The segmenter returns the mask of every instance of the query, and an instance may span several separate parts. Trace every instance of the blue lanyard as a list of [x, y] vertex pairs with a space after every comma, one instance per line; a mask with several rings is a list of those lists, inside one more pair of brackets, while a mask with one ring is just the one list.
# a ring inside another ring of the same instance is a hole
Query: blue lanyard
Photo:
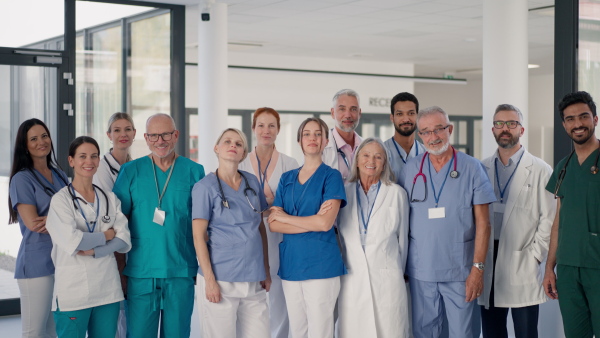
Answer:
[[450, 170], [452, 167], [454, 160], [454, 156], [453, 156], [451, 161], [448, 166], [448, 169], [438, 195], [436, 195], [436, 191], [433, 178], [432, 179], [431, 168], [431, 162], [430, 160], [428, 161], [429, 167], [428, 166], [429, 171], [429, 175], [431, 179], [431, 183], [434, 195], [435, 202], [435, 206], [437, 209], [438, 205], [438, 204], [441, 194], [446, 182], [449, 175]]
[[261, 172], [260, 166], [261, 168], [261, 163], [259, 159], [257, 154], [256, 153], [256, 157], [258, 164], [258, 169], [259, 179], [261, 186], [262, 190], [264, 191], [265, 182], [267, 181], [267, 171], [271, 161], [272, 157], [270, 158], [264, 171], [265, 172]]
[[[402, 156], [399, 149], [397, 144], [393, 137], [392, 136], [391, 140], [395, 147], [400, 158], [403, 162], [405, 165], [406, 163], [406, 161]], [[416, 140], [415, 140], [414, 144], [416, 153], [415, 156], [418, 156], [419, 154], [419, 149]], [[407, 152], [407, 160], [408, 158], [409, 152], [408, 154]]]
[[[356, 196], [358, 203], [358, 207], [362, 222], [362, 228], [365, 234], [367, 233], [368, 225], [370, 221], [371, 214], [375, 205], [375, 202], [381, 186], [381, 181], [379, 181], [375, 198], [373, 205], [372, 205], [370, 210], [366, 222], [364, 215], [363, 210], [361, 206], [361, 201], [359, 187], [360, 189], [360, 183], [361, 182], [357, 181], [356, 188]], [[368, 202], [368, 192], [366, 193], [367, 199]]]
[[[90, 233], [93, 233], [95, 229], [97, 222], [99, 211], [100, 199], [99, 201], [98, 195], [95, 188], [94, 189], [96, 200], [96, 216], [95, 220], [91, 223], [93, 225], [90, 229], [90, 224], [87, 219], [84, 213], [83, 212], [80, 204], [78, 198], [74, 198], [78, 206], [78, 209], [83, 218]], [[73, 192], [73, 196], [77, 196], [75, 190], [71, 184], [70, 187], [71, 188]]]
[[502, 187], [501, 189], [498, 172], [497, 163], [498, 158], [496, 157], [494, 162], [495, 168], [495, 172], [496, 180], [498, 187], [500, 195], [500, 202], [503, 203], [503, 197], [510, 182], [515, 173], [522, 158], [524, 154], [524, 152], [523, 152], [520, 157], [515, 167], [515, 168], [509, 177], [503, 190]]

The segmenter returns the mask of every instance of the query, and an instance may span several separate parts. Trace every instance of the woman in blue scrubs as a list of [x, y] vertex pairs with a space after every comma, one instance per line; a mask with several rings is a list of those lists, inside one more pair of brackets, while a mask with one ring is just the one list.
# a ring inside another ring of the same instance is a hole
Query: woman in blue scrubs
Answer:
[[215, 173], [211, 173], [195, 184], [192, 193], [192, 225], [195, 249], [200, 267], [197, 282], [197, 291], [202, 332], [202, 337], [216, 337], [225, 338], [248, 337], [262, 338], [270, 336], [268, 307], [266, 293], [270, 289], [271, 281], [269, 271], [267, 239], [262, 213], [267, 207], [267, 202], [257, 178], [248, 172], [238, 170], [238, 166], [248, 154], [248, 147], [245, 135], [237, 129], [228, 128], [219, 137], [214, 148], [219, 164]]
[[289, 171], [282, 175], [268, 221], [271, 231], [283, 233], [283, 240], [280, 244], [280, 264], [279, 275], [283, 281], [283, 288], [290, 321], [290, 333], [293, 338], [304, 337], [316, 338], [333, 336], [333, 316], [335, 304], [340, 290], [340, 276], [346, 273], [333, 225], [339, 209], [346, 205], [346, 197], [341, 173], [322, 163], [322, 152], [328, 141], [328, 127], [320, 118], [308, 118], [299, 127], [297, 138], [305, 156], [304, 164], [301, 168]]
[[46, 219], [51, 199], [54, 194], [67, 184], [68, 180], [64, 172], [58, 167], [55, 157], [50, 133], [46, 125], [40, 120], [33, 118], [22, 123], [17, 131], [9, 188], [9, 202], [10, 224], [18, 221], [23, 238], [18, 252], [15, 273], [20, 292], [22, 337], [56, 337], [55, 325], [51, 312], [51, 303], [55, 269], [50, 256], [52, 245], [51, 239], [46, 228]]

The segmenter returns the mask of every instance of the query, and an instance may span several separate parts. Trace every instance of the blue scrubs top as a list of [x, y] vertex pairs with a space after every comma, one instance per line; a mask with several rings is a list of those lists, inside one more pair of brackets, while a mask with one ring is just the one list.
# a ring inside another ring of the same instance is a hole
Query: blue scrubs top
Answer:
[[399, 184], [402, 170], [406, 162], [415, 157], [426, 152], [424, 146], [419, 142], [415, 140], [413, 146], [407, 155], [405, 151], [392, 137], [384, 142], [384, 146], [385, 146], [391, 167], [395, 177], [397, 183]]
[[[241, 170], [244, 177], [237, 192], [224, 182], [220, 181], [225, 197], [228, 202], [229, 208], [223, 206], [216, 175], [211, 173], [194, 185], [192, 193], [192, 219], [204, 219], [209, 221], [208, 228], [209, 241], [207, 242], [212, 267], [216, 280], [230, 282], [255, 282], [265, 280], [265, 276], [263, 249], [259, 228], [262, 218], [261, 213], [256, 213], [252, 208], [261, 211], [267, 208], [266, 199], [257, 179], [254, 175]], [[246, 189], [246, 181], [254, 192]], [[197, 272], [204, 276], [200, 267]]]
[[[59, 169], [53, 168], [52, 173], [52, 185], [36, 169], [28, 170], [22, 170], [15, 174], [10, 182], [9, 191], [13, 210], [17, 210], [17, 204], [27, 204], [36, 206], [38, 216], [47, 216], [51, 198], [44, 190], [45, 187], [53, 189], [56, 192], [63, 188], [68, 179], [65, 173]], [[18, 215], [18, 220], [21, 232], [23, 237], [17, 257], [15, 275], [17, 279], [42, 277], [54, 274], [55, 269], [51, 259], [52, 241], [50, 235], [33, 232], [26, 227], [20, 215]], [[39, 181], [35, 179], [34, 175], [36, 175]]]
[[[338, 244], [333, 226], [328, 232], [310, 232], [298, 234], [283, 234], [283, 241], [279, 244], [280, 254], [280, 265], [278, 274], [283, 280], [294, 281], [300, 281], [312, 279], [322, 279], [336, 277], [347, 273]], [[322, 163], [312, 176], [303, 184], [298, 183], [298, 175], [301, 168], [295, 169], [284, 173], [281, 178], [273, 205], [283, 208], [287, 214], [295, 216], [312, 216], [317, 214], [323, 202], [334, 199], [341, 200], [341, 209], [346, 205], [346, 198], [343, 180], [340, 172]]]
[[[456, 154], [458, 178], [451, 178], [449, 174], [453, 167], [452, 161], [448, 161], [442, 169], [437, 173], [431, 164], [431, 176], [429, 169], [430, 159], [425, 159], [422, 172], [427, 176], [427, 199], [423, 202], [412, 202], [413, 199], [423, 199], [425, 195], [425, 185], [421, 176], [415, 184], [412, 196], [410, 194], [413, 187], [413, 179], [418, 173], [424, 153], [412, 159], [405, 165], [400, 183], [409, 194], [410, 210], [409, 248], [406, 272], [409, 276], [422, 281], [437, 282], [465, 281], [470, 272], [473, 261], [475, 232], [475, 220], [473, 212], [473, 205], [488, 204], [496, 201], [495, 193], [484, 168], [480, 161], [457, 150]], [[432, 184], [435, 185], [435, 192], [439, 197], [438, 207], [445, 207], [445, 218], [429, 219], [429, 208], [435, 208], [435, 200]], [[440, 189], [445, 179], [447, 182], [440, 194]]]
[[203, 166], [187, 158], [180, 156], [176, 158], [174, 163], [175, 167], [162, 201], [161, 210], [165, 211], [165, 219], [162, 226], [153, 222], [154, 214], [158, 204], [158, 195], [152, 166], [155, 166], [159, 190], [162, 191], [171, 169], [164, 172], [154, 164], [149, 156], [144, 157], [125, 163], [121, 168], [113, 189], [116, 196], [120, 199], [122, 213], [128, 216], [132, 247], [128, 254], [128, 259], [124, 274], [131, 277], [140, 278], [158, 278], [191, 277], [196, 276], [198, 267], [193, 240], [191, 221], [191, 213], [192, 205], [191, 192], [194, 184], [204, 177], [204, 170]]

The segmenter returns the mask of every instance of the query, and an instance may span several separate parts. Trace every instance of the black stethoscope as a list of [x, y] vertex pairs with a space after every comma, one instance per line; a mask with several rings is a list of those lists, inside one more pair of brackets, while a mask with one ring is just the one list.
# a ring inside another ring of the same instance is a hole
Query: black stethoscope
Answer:
[[[265, 211], [265, 210], [260, 211], [254, 207], [248, 196], [248, 191], [250, 191], [255, 197], [259, 197], [257, 193], [253, 188], [251, 188], [247, 179], [244, 174], [242, 174], [239, 170], [237, 171], [245, 182], [245, 187], [243, 192], [250, 206], [255, 213], [261, 213]], [[221, 182], [218, 175], [218, 168], [215, 172], [216, 176], [223, 207], [229, 209], [230, 207], [227, 199], [225, 196]]]
[[[563, 197], [557, 195], [561, 185], [566, 175], [566, 171], [568, 164], [570, 161], [572, 157], [575, 152], [575, 149], [573, 149], [566, 161], [558, 176], [554, 194], [555, 199], [560, 197], [561, 198]], [[598, 140], [599, 143], [598, 152], [596, 156], [594, 164], [590, 168], [590, 173], [594, 175], [598, 173], [599, 171], [598, 163], [600, 154], [600, 140]]]
[[[50, 197], [52, 197], [57, 191], [51, 186], [46, 186], [40, 179], [37, 174], [30, 169], [28, 169], [31, 173], [35, 179], [43, 188], [45, 193]], [[51, 171], [55, 173], [58, 178], [63, 182], [65, 186], [69, 184], [54, 168], [50, 168]], [[49, 183], [51, 182], [47, 181], [45, 177], [43, 178]]]
[[[75, 190], [71, 184], [69, 184], [67, 189], [72, 199], [72, 202], [76, 210], [78, 210], [81, 214], [85, 220], [89, 230], [93, 232], [93, 228], [90, 230], [89, 225], [86, 218], [81, 209], [79, 201], [82, 201], [85, 205], [90, 204], [82, 198], [75, 195]], [[102, 216], [102, 222], [107, 223], [111, 222], [111, 218], [109, 215], [109, 202], [107, 194], [99, 187], [97, 185], [93, 184], [94, 189], [97, 197], [98, 195], [96, 189], [100, 191], [104, 195], [106, 203], [106, 212], [104, 216]], [[96, 200], [96, 217], [98, 217], [99, 208], [99, 204], [100, 204], [98, 200]], [[93, 223], [95, 228], [95, 221], [91, 223]]]
[[119, 174], [119, 170], [113, 167], [110, 163], [106, 156], [107, 155], [104, 155], [104, 159], [109, 167], [110, 171], [112, 175], [117, 175]]
[[[411, 189], [410, 200], [411, 198], [411, 203], [416, 202], [424, 202], [427, 198], [428, 191], [426, 175], [423, 172], [423, 168], [425, 160], [428, 156], [430, 152], [426, 152], [423, 156], [420, 166], [419, 173], [416, 174], [413, 180], [413, 185]], [[419, 177], [422, 177], [423, 182], [425, 189], [425, 195], [422, 200], [414, 199], [413, 196], [414, 188]], [[459, 173], [457, 170], [457, 159], [456, 150], [452, 147], [453, 152], [453, 156], [452, 160], [453, 164], [453, 170], [448, 174], [451, 178], [455, 179], [459, 177]], [[444, 182], [445, 185], [445, 179]], [[435, 195], [435, 190], [434, 193]]]

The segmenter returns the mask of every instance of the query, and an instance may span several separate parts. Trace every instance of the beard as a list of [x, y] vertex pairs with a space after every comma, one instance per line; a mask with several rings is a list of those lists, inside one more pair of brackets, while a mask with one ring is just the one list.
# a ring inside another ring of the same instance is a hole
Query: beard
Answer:
[[[515, 136], [508, 132], [502, 132], [502, 133], [496, 136], [495, 134], [495, 138], [498, 145], [499, 146], [504, 149], [510, 149], [514, 147], [519, 141], [519, 136]], [[509, 139], [502, 139], [502, 135], [503, 136], [505, 135], [509, 136]]]
[[[401, 135], [406, 137], [410, 136], [415, 132], [416, 128], [416, 124], [408, 123], [403, 123], [405, 124], [398, 125], [394, 125], [395, 130]], [[402, 129], [403, 125], [404, 126], [409, 126], [413, 127], [405, 130]]]
[[435, 156], [438, 156], [442, 154], [448, 150], [449, 146], [449, 141], [443, 144], [441, 148], [437, 149], [433, 149], [429, 147], [440, 143], [443, 143], [443, 140], [439, 139], [426, 144], [424, 144], [426, 151]]
[[344, 132], [353, 132], [356, 128], [357, 125], [359, 121], [358, 118], [355, 122], [354, 120], [352, 125], [348, 127], [344, 127], [343, 123], [341, 122], [348, 121], [352, 121], [350, 120], [335, 121], [337, 128], [343, 131]]
[[[588, 132], [587, 136], [581, 139], [577, 139], [572, 136], [575, 129], [571, 130], [571, 132], [569, 135], [574, 142], [579, 145], [581, 145], [587, 142], [595, 133], [595, 126], [591, 131], [587, 128], [583, 127], [581, 127], [587, 130]], [[576, 129], [580, 129], [582, 128], [578, 128]]]

